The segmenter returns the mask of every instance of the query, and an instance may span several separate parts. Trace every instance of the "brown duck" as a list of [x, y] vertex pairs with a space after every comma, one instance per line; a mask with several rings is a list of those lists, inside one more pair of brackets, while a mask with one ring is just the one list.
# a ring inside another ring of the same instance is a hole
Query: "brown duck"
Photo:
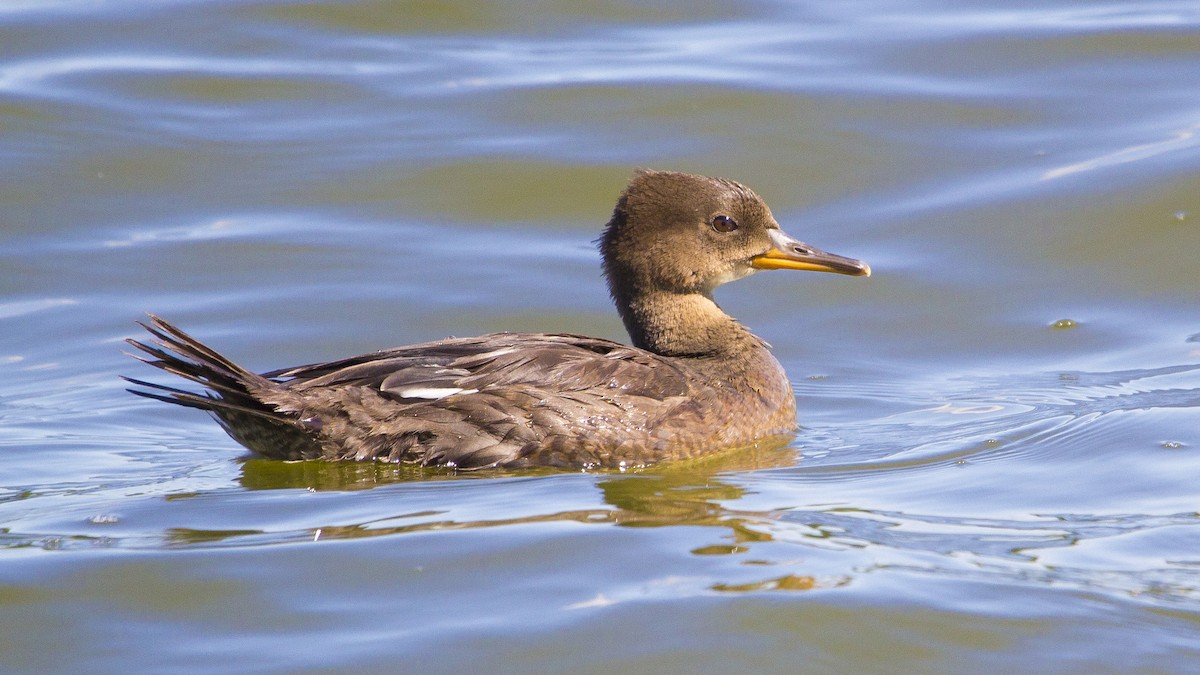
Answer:
[[205, 386], [210, 391], [199, 393], [128, 378], [143, 396], [209, 411], [235, 440], [256, 453], [275, 459], [377, 460], [472, 469], [488, 467], [612, 467], [646, 465], [750, 444], [796, 430], [795, 404], [791, 384], [767, 344], [721, 310], [711, 297], [715, 287], [762, 269], [812, 270], [863, 276], [871, 274], [866, 263], [820, 251], [783, 233], [760, 196], [734, 181], [673, 172], [639, 171], [620, 197], [599, 242], [607, 284], [634, 346], [571, 334], [507, 333], [443, 340], [385, 350], [336, 361], [255, 374], [239, 366], [160, 318], [151, 316], [152, 345], [129, 339], [129, 343], [152, 357], [145, 362]]

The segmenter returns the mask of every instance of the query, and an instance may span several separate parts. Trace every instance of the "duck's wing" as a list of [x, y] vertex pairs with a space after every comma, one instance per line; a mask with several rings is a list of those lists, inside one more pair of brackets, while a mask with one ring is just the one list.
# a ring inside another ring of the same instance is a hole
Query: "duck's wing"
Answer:
[[427, 400], [478, 393], [497, 394], [508, 388], [541, 389], [556, 393], [609, 390], [630, 396], [659, 400], [687, 394], [689, 380], [676, 364], [650, 353], [608, 340], [568, 334], [501, 333], [469, 338], [455, 338], [380, 351], [334, 362], [309, 365], [264, 373], [265, 377], [279, 380], [294, 391], [332, 387], [367, 387], [395, 400]]
[[131, 379], [139, 395], [212, 412], [234, 439], [264, 456], [282, 459], [369, 459], [474, 468], [493, 466], [608, 466], [627, 458], [648, 463], [660, 458], [658, 446], [671, 440], [680, 426], [704, 420], [710, 394], [701, 378], [689, 377], [678, 363], [619, 343], [573, 335], [501, 334], [426, 343], [258, 375], [244, 369], [160, 318], [151, 317], [149, 343], [130, 340], [149, 364], [206, 387], [208, 393]]

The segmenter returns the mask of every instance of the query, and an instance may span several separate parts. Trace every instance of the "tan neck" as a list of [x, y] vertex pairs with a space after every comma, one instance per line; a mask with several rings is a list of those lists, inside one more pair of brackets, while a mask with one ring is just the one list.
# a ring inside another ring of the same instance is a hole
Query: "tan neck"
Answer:
[[659, 292], [638, 296], [619, 309], [634, 345], [659, 354], [671, 356], [716, 356], [741, 351], [758, 342], [745, 327], [723, 312], [711, 298], [701, 294], [679, 294]]

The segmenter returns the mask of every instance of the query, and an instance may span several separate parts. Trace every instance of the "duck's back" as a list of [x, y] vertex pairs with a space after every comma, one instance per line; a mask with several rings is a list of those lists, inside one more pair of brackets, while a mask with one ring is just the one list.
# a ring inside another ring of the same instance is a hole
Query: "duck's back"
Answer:
[[[729, 372], [715, 372], [710, 360], [665, 357], [607, 340], [567, 334], [503, 333], [418, 344], [336, 361], [242, 377], [245, 393], [217, 386], [218, 398], [194, 399], [191, 404], [211, 410], [235, 439], [264, 456], [281, 459], [367, 459], [472, 468], [491, 466], [611, 466], [646, 464], [745, 443], [764, 433], [786, 433], [795, 419], [790, 390], [781, 393], [778, 381], [764, 382], [757, 392]], [[209, 349], [167, 324], [163, 328], [172, 339], [171, 350], [191, 346], [190, 361], [204, 361]], [[779, 379], [787, 383], [774, 359], [763, 349]], [[179, 359], [160, 350], [156, 356]]]

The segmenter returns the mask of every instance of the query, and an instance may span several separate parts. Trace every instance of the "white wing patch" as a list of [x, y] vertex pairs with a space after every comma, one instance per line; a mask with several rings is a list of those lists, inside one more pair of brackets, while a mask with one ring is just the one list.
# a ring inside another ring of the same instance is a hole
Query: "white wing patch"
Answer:
[[436, 400], [457, 394], [466, 394], [477, 393], [479, 389], [466, 389], [454, 387], [410, 387], [410, 388], [395, 390], [394, 393], [403, 398], [414, 398]]

